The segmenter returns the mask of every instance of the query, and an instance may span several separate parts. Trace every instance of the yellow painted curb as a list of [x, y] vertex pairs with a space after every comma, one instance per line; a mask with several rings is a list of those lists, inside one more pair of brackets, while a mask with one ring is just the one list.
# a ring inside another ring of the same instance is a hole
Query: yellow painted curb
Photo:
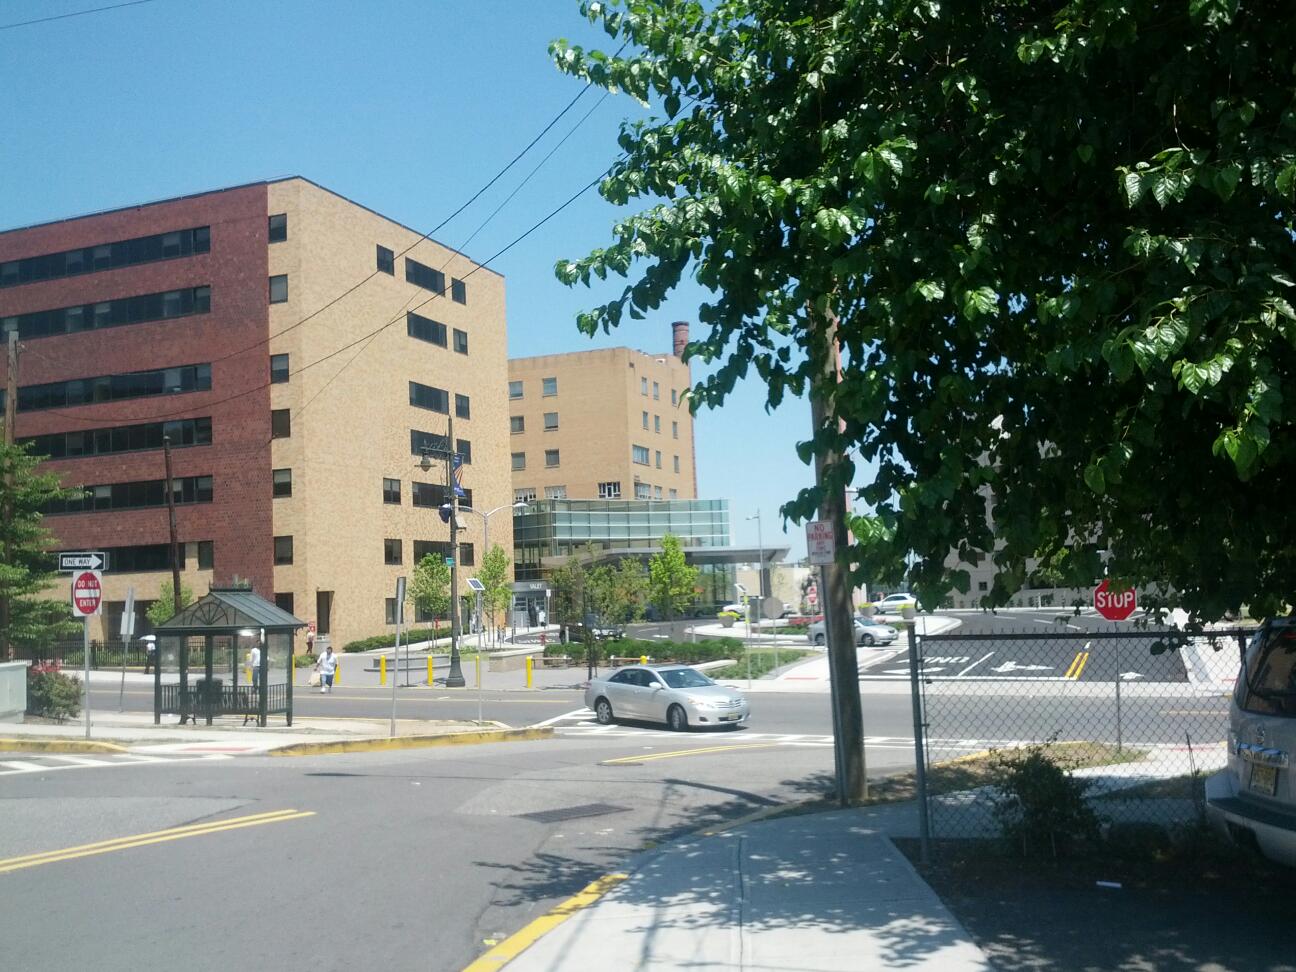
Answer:
[[499, 742], [532, 740], [553, 737], [553, 727], [515, 729], [476, 731], [430, 735], [405, 736], [334, 741], [293, 743], [268, 751], [270, 756], [294, 756], [379, 751]]
[[492, 948], [465, 968], [462, 972], [496, 972], [544, 935], [556, 928], [577, 912], [594, 904], [617, 885], [627, 879], [629, 875], [622, 873], [612, 873], [599, 878], [582, 890]]
[[88, 753], [99, 753], [116, 754], [127, 753], [128, 749], [120, 745], [104, 742], [56, 738], [26, 737], [0, 738], [0, 751], [15, 752]]

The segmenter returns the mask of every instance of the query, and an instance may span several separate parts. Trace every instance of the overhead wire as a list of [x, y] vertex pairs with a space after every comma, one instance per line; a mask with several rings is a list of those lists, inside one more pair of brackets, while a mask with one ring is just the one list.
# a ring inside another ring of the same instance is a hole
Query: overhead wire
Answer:
[[127, 1], [105, 6], [44, 17], [31, 20], [0, 25], [0, 30], [5, 30], [66, 19], [150, 3], [155, 0], [125, 0]]

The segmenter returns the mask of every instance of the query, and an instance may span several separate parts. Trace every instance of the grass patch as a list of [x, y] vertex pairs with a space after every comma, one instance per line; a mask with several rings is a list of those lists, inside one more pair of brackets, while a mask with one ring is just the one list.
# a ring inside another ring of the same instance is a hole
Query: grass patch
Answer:
[[[933, 763], [926, 774], [929, 795], [942, 795], [992, 785], [1004, 776], [999, 768], [997, 750]], [[1115, 746], [1096, 742], [1054, 742], [1045, 750], [1051, 760], [1073, 769], [1137, 762], [1146, 757], [1144, 751], [1127, 748], [1118, 751]], [[916, 773], [908, 772], [869, 781], [869, 804], [896, 802], [917, 799]]]
[[1097, 796], [1096, 800], [1109, 801], [1152, 799], [1192, 799], [1200, 805], [1204, 804], [1207, 773], [1181, 775], [1162, 779], [1151, 780]]
[[737, 664], [707, 672], [708, 676], [714, 679], [746, 679], [748, 675], [747, 658], [751, 660], [750, 674], [753, 679], [762, 677], [776, 669], [817, 652], [783, 648], [776, 650], [771, 647], [754, 649], [741, 654]]

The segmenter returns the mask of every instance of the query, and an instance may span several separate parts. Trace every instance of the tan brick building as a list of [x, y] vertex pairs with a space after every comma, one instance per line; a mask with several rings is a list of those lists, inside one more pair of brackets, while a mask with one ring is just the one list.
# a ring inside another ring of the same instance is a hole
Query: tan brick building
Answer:
[[693, 424], [686, 397], [691, 382], [689, 366], [679, 358], [688, 339], [688, 324], [680, 321], [672, 325], [674, 353], [657, 355], [621, 347], [509, 360], [509, 446], [514, 500], [527, 501], [550, 499], [695, 499], [697, 495]]
[[[418, 468], [424, 449], [444, 449], [450, 416], [471, 506], [484, 511], [510, 503], [504, 278], [401, 225], [302, 178], [287, 178], [0, 233], [0, 321], [21, 336], [17, 437], [34, 441], [67, 485], [87, 486], [91, 493], [46, 517], [63, 550], [107, 550], [106, 613], [95, 635], [114, 634], [127, 587], [134, 587], [140, 608], [155, 597], [170, 568], [161, 445], [163, 432], [173, 440], [183, 583], [202, 596], [211, 581], [250, 580], [256, 592], [318, 626], [336, 644], [390, 630], [395, 582], [424, 553], [444, 554], [450, 538], [436, 510], [445, 497], [444, 465], [435, 454], [427, 471]], [[483, 554], [481, 517], [464, 514], [460, 563], [469, 577]], [[511, 522], [503, 515], [491, 518], [491, 541], [512, 550]]]

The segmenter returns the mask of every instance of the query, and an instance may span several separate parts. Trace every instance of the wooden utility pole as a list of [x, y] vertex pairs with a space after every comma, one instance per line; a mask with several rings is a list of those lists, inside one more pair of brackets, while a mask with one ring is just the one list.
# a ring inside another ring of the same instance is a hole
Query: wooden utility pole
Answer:
[[[848, 576], [845, 566], [848, 536], [845, 520], [845, 495], [843, 484], [826, 484], [829, 471], [843, 459], [837, 450], [820, 448], [815, 451], [816, 484], [823, 490], [819, 519], [833, 524], [834, 563], [821, 567], [823, 579], [821, 595], [824, 612], [833, 711], [839, 801], [845, 806], [865, 798], [867, 794], [858, 663]], [[832, 391], [837, 382], [836, 321], [830, 316], [821, 318], [809, 308], [811, 359], [819, 363], [812, 377], [810, 394], [813, 432], [817, 435], [826, 428], [837, 428], [836, 409], [829, 404]]]
[[169, 534], [173, 590], [173, 614], [178, 614], [182, 608], [181, 599], [179, 556], [172, 470], [171, 445], [169, 436], [163, 436], [166, 479], [166, 494], [169, 522]]

